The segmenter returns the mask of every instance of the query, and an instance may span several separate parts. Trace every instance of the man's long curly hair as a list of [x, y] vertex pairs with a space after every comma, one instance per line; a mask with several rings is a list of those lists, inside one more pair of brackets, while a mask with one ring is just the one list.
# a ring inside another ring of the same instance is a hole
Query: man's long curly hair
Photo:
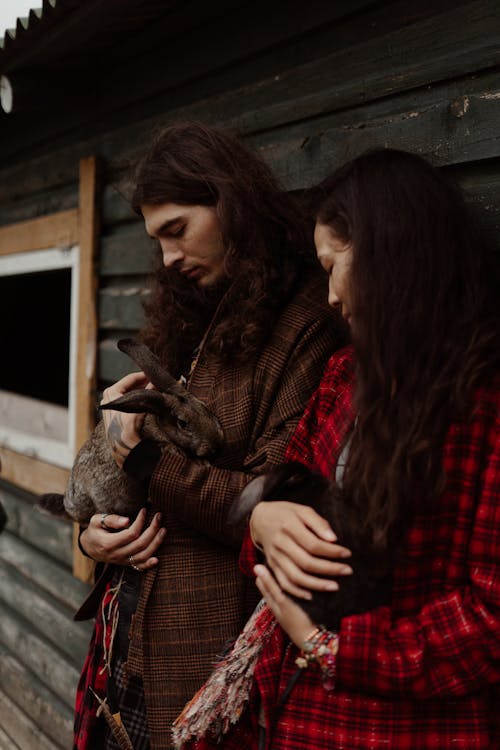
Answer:
[[378, 546], [390, 545], [394, 534], [400, 535], [417, 509], [436, 498], [443, 489], [442, 446], [451, 421], [468, 418], [474, 389], [500, 367], [500, 332], [498, 308], [499, 271], [498, 256], [484, 242], [459, 189], [448, 181], [441, 172], [416, 155], [389, 149], [370, 152], [346, 164], [323, 182], [316, 194], [317, 218], [352, 247], [350, 280], [351, 332], [355, 355], [355, 407], [358, 417], [351, 441], [343, 485], [350, 501], [362, 509], [366, 530]]
[[164, 269], [159, 247], [153, 283], [152, 295], [146, 307], [147, 325], [142, 334], [143, 340], [178, 374], [188, 366], [193, 350], [200, 342], [215, 310], [223, 297], [224, 312], [217, 318], [206, 344], [206, 351], [224, 361], [247, 361], [259, 350], [269, 333], [273, 321], [290, 297], [302, 269], [314, 260], [311, 236], [292, 197], [283, 192], [267, 166], [235, 138], [217, 129], [198, 123], [173, 123], [160, 133], [139, 166], [132, 206], [139, 214], [143, 205], [169, 203], [215, 207], [225, 249], [224, 268], [226, 277], [212, 289], [202, 289], [183, 277], [175, 268]]

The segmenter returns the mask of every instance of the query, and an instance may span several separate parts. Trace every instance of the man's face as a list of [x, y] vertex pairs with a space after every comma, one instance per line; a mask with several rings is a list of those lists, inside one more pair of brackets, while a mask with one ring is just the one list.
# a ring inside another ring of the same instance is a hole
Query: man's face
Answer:
[[219, 222], [214, 208], [196, 205], [183, 205], [172, 203], [166, 203], [158, 205], [146, 204], [141, 207], [147, 233], [153, 238], [158, 239], [163, 253], [163, 263], [166, 268], [172, 267], [187, 278], [201, 287], [210, 287], [217, 283], [224, 275], [223, 264], [225, 253]]

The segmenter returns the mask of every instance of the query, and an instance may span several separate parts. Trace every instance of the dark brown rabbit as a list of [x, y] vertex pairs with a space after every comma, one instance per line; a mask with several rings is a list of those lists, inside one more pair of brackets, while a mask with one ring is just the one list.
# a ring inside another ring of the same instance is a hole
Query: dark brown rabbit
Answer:
[[[142, 437], [152, 440], [163, 450], [184, 453], [198, 460], [208, 459], [219, 450], [223, 442], [223, 432], [218, 420], [201, 401], [188, 392], [161, 364], [157, 357], [143, 344], [133, 339], [123, 339], [118, 342], [118, 348], [130, 356], [146, 375], [155, 389], [135, 389], [100, 408], [125, 412], [146, 413], [142, 430]], [[65, 495], [47, 494], [39, 497], [39, 508], [59, 517], [70, 518], [85, 525], [94, 513], [116, 513], [127, 516], [135, 514], [145, 503], [145, 491], [143, 483], [132, 478], [115, 464], [104, 430], [104, 424], [100, 422], [87, 442], [82, 446], [74, 461]]]
[[345, 501], [340, 490], [319, 473], [311, 471], [298, 461], [279, 465], [270, 473], [254, 478], [244, 489], [235, 501], [228, 515], [228, 524], [237, 524], [247, 517], [259, 501], [284, 500], [310, 506], [326, 519], [337, 535], [340, 544], [350, 549], [353, 555], [348, 561], [353, 569], [353, 575], [339, 577], [339, 590], [334, 592], [313, 592], [312, 601], [292, 597], [309, 615], [313, 621], [332, 629], [337, 628], [342, 617], [370, 610], [388, 601], [391, 588], [389, 554], [374, 549], [359, 531], [361, 524]]

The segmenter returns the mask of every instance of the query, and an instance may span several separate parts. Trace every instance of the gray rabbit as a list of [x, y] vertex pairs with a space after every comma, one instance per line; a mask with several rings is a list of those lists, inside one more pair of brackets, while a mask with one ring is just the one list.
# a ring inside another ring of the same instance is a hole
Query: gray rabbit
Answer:
[[[0, 498], [0, 533], [4, 529], [8, 521], [8, 518], [2, 502]], [[2, 466], [0, 460], [0, 473], [1, 471]]]
[[[100, 407], [125, 412], [146, 413], [142, 430], [142, 437], [150, 439], [160, 446], [161, 450], [187, 454], [197, 460], [205, 460], [214, 455], [222, 446], [224, 437], [219, 421], [202, 402], [187, 391], [161, 364], [157, 357], [142, 343], [133, 339], [123, 339], [118, 342], [118, 348], [130, 356], [146, 375], [155, 389], [138, 389], [129, 392], [119, 398]], [[47, 494], [40, 497], [38, 503], [40, 509], [63, 518], [70, 518], [83, 525], [87, 524], [94, 513], [115, 513], [126, 516], [135, 514], [145, 503], [145, 489], [143, 483], [129, 476], [116, 465], [101, 421], [76, 456], [64, 496], [59, 494]]]

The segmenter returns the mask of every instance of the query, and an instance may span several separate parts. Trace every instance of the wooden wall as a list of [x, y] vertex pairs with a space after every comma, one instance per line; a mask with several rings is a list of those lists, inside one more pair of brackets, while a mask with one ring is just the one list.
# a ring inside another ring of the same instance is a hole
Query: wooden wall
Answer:
[[0, 494], [9, 518], [8, 526], [0, 539], [0, 750], [67, 750], [71, 747], [73, 707], [75, 688], [90, 636], [90, 624], [73, 622], [73, 613], [89, 589], [71, 575], [72, 553], [72, 525], [56, 522], [34, 511], [30, 495], [0, 480]]
[[[116, 339], [137, 329], [142, 323], [152, 245], [127, 203], [133, 167], [155, 127], [174, 118], [190, 118], [225, 126], [241, 134], [267, 160], [289, 190], [311, 186], [341, 162], [373, 146], [387, 145], [417, 151], [455, 175], [470, 193], [493, 240], [498, 243], [500, 224], [500, 74], [500, 13], [496, 0], [451, 1], [439, 0], [368, 2], [363, 0], [278, 2], [242, 3], [241, 13], [227, 11], [206, 27], [173, 33], [171, 29], [158, 29], [150, 48], [141, 56], [103, 69], [99, 98], [86, 93], [80, 104], [72, 92], [72, 109], [40, 118], [38, 133], [11, 130], [12, 142], [0, 170], [0, 225], [77, 206], [77, 161], [82, 155], [97, 154], [105, 165], [100, 256], [98, 377], [101, 386], [129, 370], [127, 359], [115, 350]], [[42, 664], [49, 639], [68, 626], [64, 613], [74, 605], [77, 586], [68, 579], [69, 536], [61, 541], [65, 560], [48, 551], [46, 538], [38, 545], [22, 519], [29, 515], [29, 499], [9, 488], [7, 497], [14, 519], [0, 545], [0, 563], [12, 576], [1, 576], [0, 597], [7, 613], [0, 627], [0, 641], [5, 647], [0, 674], [0, 700], [26, 705], [21, 688], [14, 694], [7, 692], [5, 675], [16, 673], [20, 685], [33, 684], [33, 692], [48, 690], [61, 713], [61, 738], [68, 730], [68, 683], [75, 680], [75, 654], [81, 659], [83, 641], [75, 647], [80, 631], [72, 627], [69, 648], [55, 635], [58, 659], [71, 665], [64, 684], [48, 673]], [[37, 602], [44, 603], [55, 625], [49, 633], [33, 614]], [[23, 741], [22, 729], [1, 728], [5, 732], [22, 748], [45, 747]], [[32, 637], [37, 661], [27, 663], [18, 656]], [[46, 569], [43, 582], [29, 571]], [[21, 598], [32, 603], [32, 610], [20, 605]], [[53, 738], [45, 721], [40, 731]]]

